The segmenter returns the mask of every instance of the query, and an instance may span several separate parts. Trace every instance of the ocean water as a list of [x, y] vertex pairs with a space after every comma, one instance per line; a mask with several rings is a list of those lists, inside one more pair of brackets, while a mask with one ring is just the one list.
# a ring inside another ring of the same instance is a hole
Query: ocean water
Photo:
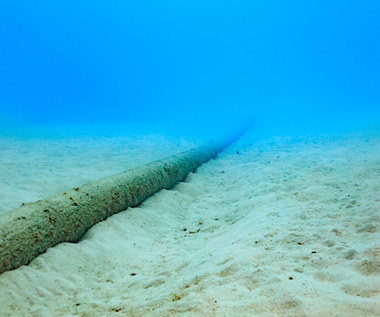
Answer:
[[61, 243], [39, 256], [28, 265], [0, 274], [0, 316], [106, 316], [110, 315], [163, 316], [175, 315], [194, 316], [328, 316], [380, 316], [380, 235], [379, 231], [380, 209], [380, 45], [377, 39], [380, 31], [380, 4], [375, 1], [268, 1], [264, 3], [248, 1], [139, 1], [31, 2], [2, 0], [0, 9], [0, 215], [17, 207], [202, 145], [250, 125], [250, 129], [230, 147], [189, 175], [171, 190], [162, 190], [137, 207], [127, 209], [93, 226], [78, 243]]
[[248, 1], [194, 1], [185, 3], [144, 1], [115, 1], [111, 4], [102, 1], [80, 2], [70, 1], [54, 3], [44, 0], [33, 2], [3, 0], [0, 5], [0, 74], [0, 134], [11, 135], [30, 132], [35, 127], [51, 131], [57, 127], [70, 125], [123, 126], [124, 131], [135, 124], [164, 129], [166, 125], [175, 125], [174, 130], [184, 127], [196, 134], [207, 133], [207, 126], [222, 132], [235, 123], [247, 120], [253, 121], [276, 133], [291, 130], [301, 133], [311, 129], [318, 131], [379, 123], [379, 43], [376, 39], [380, 28], [378, 14], [380, 8], [377, 1], [319, 1], [311, 4], [296, 0], [263, 3]]

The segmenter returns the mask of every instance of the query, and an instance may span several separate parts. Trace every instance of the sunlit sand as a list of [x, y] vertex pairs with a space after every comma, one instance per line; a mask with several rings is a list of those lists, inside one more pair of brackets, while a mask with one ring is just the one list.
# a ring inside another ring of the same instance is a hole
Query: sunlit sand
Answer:
[[[379, 218], [380, 137], [375, 135], [348, 135], [336, 137], [267, 138], [259, 141], [253, 134], [248, 134], [210, 162], [206, 163], [171, 190], [162, 190], [136, 208], [130, 208], [94, 226], [78, 244], [64, 243], [50, 249], [27, 266], [0, 275], [0, 306], [4, 316], [24, 315], [29, 316], [85, 316], [132, 315], [243, 316], [247, 315], [268, 316], [374, 316], [380, 314], [380, 249], [378, 228]], [[141, 152], [141, 161], [147, 152]], [[182, 148], [174, 146], [173, 151]]]

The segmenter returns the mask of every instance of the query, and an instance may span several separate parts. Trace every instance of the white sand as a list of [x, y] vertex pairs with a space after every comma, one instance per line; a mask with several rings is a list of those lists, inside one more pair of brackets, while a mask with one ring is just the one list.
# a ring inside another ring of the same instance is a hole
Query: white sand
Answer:
[[253, 136], [247, 135], [219, 156], [201, 167], [171, 191], [163, 190], [143, 203], [140, 207], [126, 210], [93, 227], [78, 244], [65, 243], [49, 250], [29, 265], [0, 275], [0, 305], [3, 316], [164, 316], [181, 314], [191, 316], [380, 316], [380, 240], [379, 236], [380, 184], [380, 136], [342, 138], [278, 139], [254, 140]]

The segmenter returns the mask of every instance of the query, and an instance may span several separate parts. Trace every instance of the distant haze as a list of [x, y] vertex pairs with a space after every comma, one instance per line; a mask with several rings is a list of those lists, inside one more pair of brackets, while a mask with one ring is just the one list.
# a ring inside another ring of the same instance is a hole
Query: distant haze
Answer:
[[339, 126], [380, 125], [380, 1], [326, 1], [123, 1], [25, 1], [1, 0], [0, 6], [0, 133], [15, 130], [19, 127], [73, 125], [107, 125], [186, 126], [194, 130], [211, 127], [222, 130], [230, 124], [252, 120], [259, 127], [281, 131], [296, 129], [302, 132], [311, 128], [324, 131]]

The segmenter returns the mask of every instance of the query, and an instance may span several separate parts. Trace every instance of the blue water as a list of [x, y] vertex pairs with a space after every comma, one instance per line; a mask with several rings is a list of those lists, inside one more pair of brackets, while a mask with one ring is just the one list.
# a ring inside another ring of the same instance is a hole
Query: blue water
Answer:
[[375, 0], [297, 1], [51, 1], [44, 0], [28, 1], [0, 0], [0, 133], [4, 135], [53, 133], [56, 129], [85, 133], [98, 130], [99, 134], [133, 130], [137, 126], [153, 129], [197, 133], [222, 131], [237, 123], [252, 120], [259, 131], [264, 130], [279, 133], [317, 131], [328, 132], [332, 129], [370, 128], [380, 126], [380, 40], [380, 2]]

